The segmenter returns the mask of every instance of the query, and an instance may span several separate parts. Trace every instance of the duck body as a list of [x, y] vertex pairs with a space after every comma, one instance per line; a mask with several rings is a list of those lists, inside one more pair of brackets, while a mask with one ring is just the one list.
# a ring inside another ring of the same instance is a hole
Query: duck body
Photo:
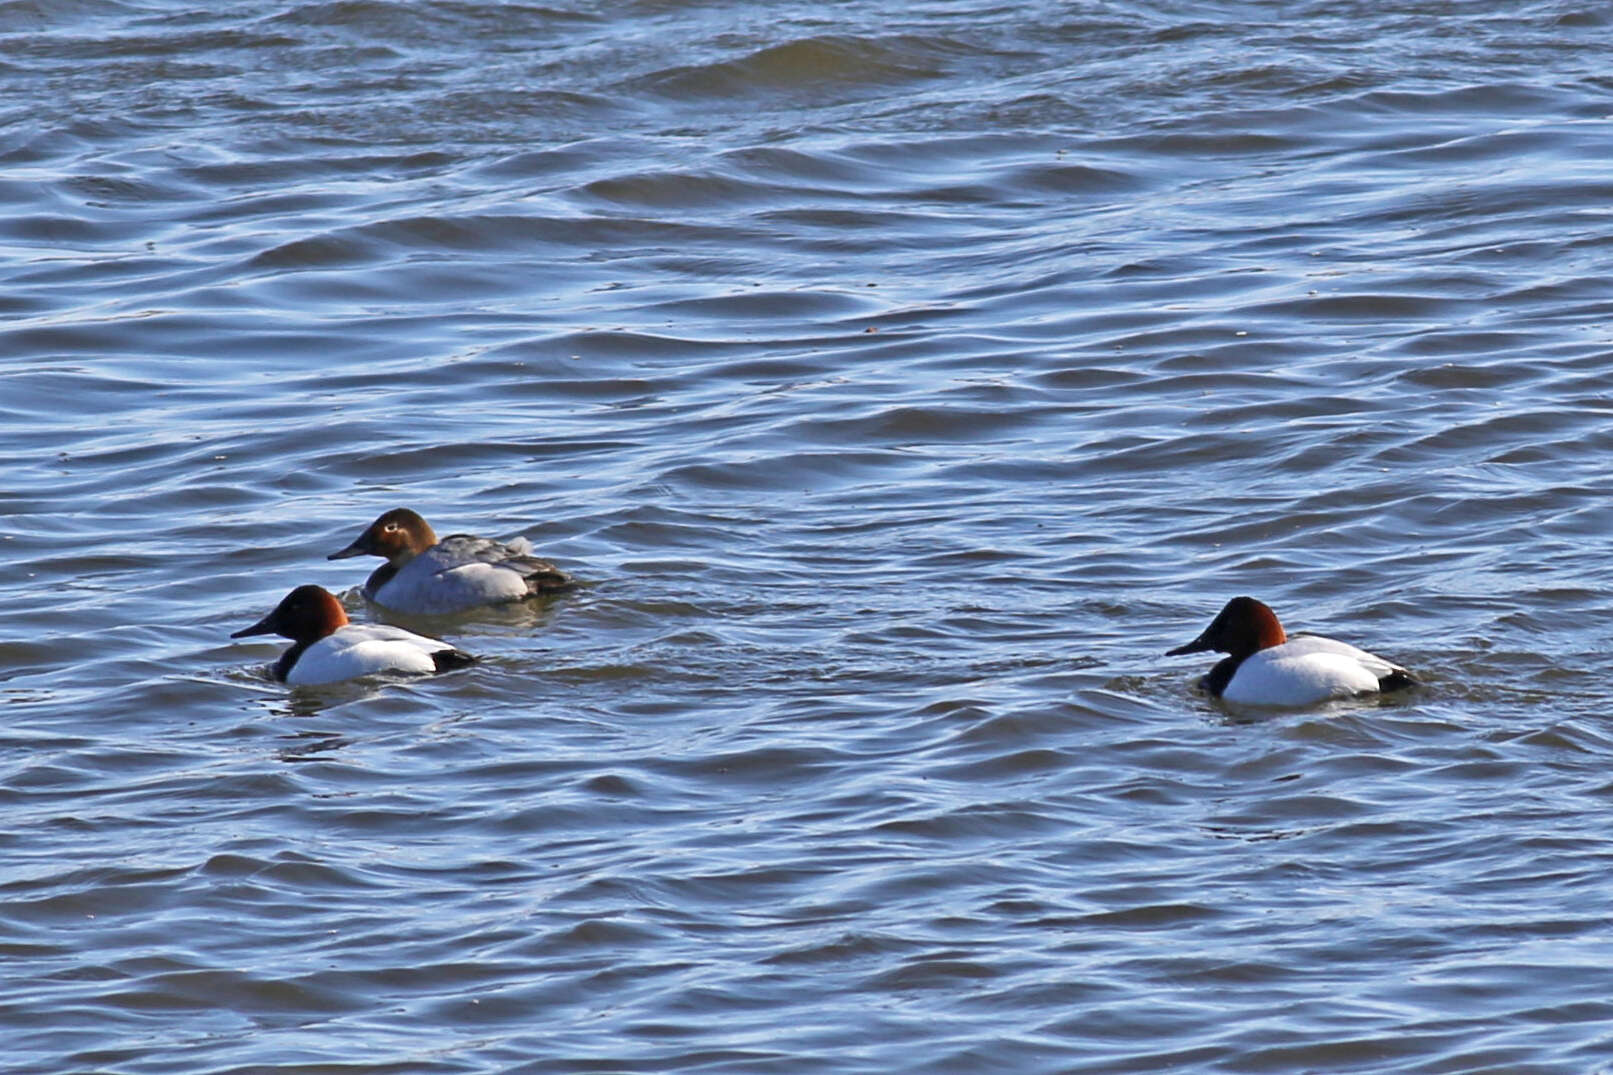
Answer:
[[1327, 701], [1403, 689], [1417, 683], [1402, 666], [1335, 639], [1306, 634], [1287, 636], [1273, 612], [1261, 602], [1249, 597], [1232, 598], [1197, 640], [1167, 652], [1167, 656], [1211, 650], [1229, 653], [1200, 680], [1201, 686], [1213, 696], [1237, 705], [1297, 708]]
[[481, 606], [503, 604], [570, 588], [574, 583], [568, 574], [534, 554], [531, 544], [522, 537], [508, 543], [466, 534], [453, 534], [439, 540], [427, 522], [411, 509], [397, 508], [380, 515], [354, 542], [328, 557], [333, 560], [362, 555], [377, 555], [387, 560], [368, 577], [361, 591], [366, 598], [388, 609], [407, 614], [429, 615], [454, 613]]
[[349, 623], [339, 600], [321, 587], [309, 585], [292, 590], [270, 614], [251, 626], [231, 634], [232, 638], [271, 633], [292, 639], [294, 644], [281, 655], [271, 669], [274, 678], [294, 686], [325, 684], [382, 673], [432, 674], [471, 664], [476, 658], [444, 642], [388, 625]]

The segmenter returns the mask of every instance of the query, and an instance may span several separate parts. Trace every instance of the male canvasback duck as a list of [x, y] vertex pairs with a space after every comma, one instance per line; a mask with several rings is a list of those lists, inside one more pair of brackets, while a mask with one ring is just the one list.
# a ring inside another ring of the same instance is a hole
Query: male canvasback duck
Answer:
[[318, 585], [302, 585], [291, 591], [269, 614], [251, 626], [232, 633], [232, 638], [271, 633], [292, 639], [295, 644], [285, 651], [271, 669], [275, 678], [291, 685], [316, 685], [389, 671], [428, 674], [465, 666], [476, 658], [443, 642], [388, 625], [350, 624], [339, 599]]
[[1201, 679], [1201, 685], [1213, 696], [1235, 704], [1303, 708], [1326, 700], [1402, 689], [1417, 684], [1406, 670], [1382, 658], [1331, 638], [1304, 634], [1288, 637], [1271, 608], [1256, 599], [1241, 595], [1230, 600], [1196, 640], [1166, 652], [1170, 656], [1211, 650], [1229, 653]]
[[406, 508], [397, 508], [380, 515], [354, 542], [327, 557], [332, 560], [364, 555], [376, 555], [387, 560], [368, 577], [362, 589], [364, 596], [385, 608], [408, 614], [444, 614], [556, 592], [572, 586], [573, 579], [554, 565], [535, 556], [531, 544], [523, 537], [507, 543], [463, 534], [451, 535], [439, 541], [430, 525], [418, 513]]

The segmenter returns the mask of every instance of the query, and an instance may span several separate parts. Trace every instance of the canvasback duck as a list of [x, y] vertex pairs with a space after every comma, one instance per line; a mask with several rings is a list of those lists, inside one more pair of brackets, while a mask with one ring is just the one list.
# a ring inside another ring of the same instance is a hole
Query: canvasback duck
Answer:
[[327, 557], [332, 560], [364, 555], [378, 556], [387, 560], [370, 575], [361, 590], [365, 597], [386, 608], [406, 614], [447, 614], [476, 607], [516, 601], [569, 588], [574, 581], [556, 566], [535, 556], [529, 542], [522, 537], [507, 543], [463, 534], [451, 535], [440, 540], [423, 517], [408, 508], [397, 508], [380, 515], [354, 542]]
[[269, 614], [251, 626], [232, 633], [231, 638], [273, 633], [294, 641], [272, 667], [273, 677], [294, 686], [322, 684], [389, 671], [423, 674], [445, 671], [472, 663], [476, 658], [448, 644], [389, 625], [350, 624], [339, 599], [318, 585], [302, 585], [291, 591]]
[[1201, 679], [1201, 684], [1212, 696], [1243, 705], [1302, 707], [1333, 699], [1403, 689], [1417, 683], [1406, 670], [1382, 658], [1331, 638], [1304, 634], [1288, 637], [1272, 609], [1254, 598], [1241, 596], [1231, 599], [1197, 639], [1167, 652], [1167, 657], [1210, 650], [1229, 653]]

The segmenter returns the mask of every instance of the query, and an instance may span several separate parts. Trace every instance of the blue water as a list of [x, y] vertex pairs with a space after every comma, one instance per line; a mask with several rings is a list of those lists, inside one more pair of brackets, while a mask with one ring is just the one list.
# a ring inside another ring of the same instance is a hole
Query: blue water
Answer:
[[[0, 703], [0, 1067], [21, 1072], [1613, 1072], [1613, 751], [1608, 459], [1613, 448], [1609, 20], [1594, 6], [1138, 4], [586, 4], [0, 1]], [[526, 537], [585, 585], [543, 605], [399, 622], [479, 654], [478, 666], [440, 677], [289, 690], [265, 674], [282, 642], [229, 638], [302, 582], [341, 592], [355, 620], [391, 618], [355, 593], [373, 563], [325, 560], [382, 510], [405, 504], [447, 531]], [[1403, 696], [1288, 713], [1235, 712], [1193, 690], [1208, 656], [1169, 658], [1235, 593], [1407, 665], [1424, 684]]]

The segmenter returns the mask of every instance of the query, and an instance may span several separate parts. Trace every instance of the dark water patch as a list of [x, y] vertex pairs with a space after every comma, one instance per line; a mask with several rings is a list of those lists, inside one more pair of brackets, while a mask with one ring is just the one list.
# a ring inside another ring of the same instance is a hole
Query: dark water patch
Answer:
[[380, 255], [376, 248], [353, 237], [324, 236], [296, 240], [256, 255], [248, 266], [249, 271], [274, 271], [337, 268], [351, 269], [375, 263]]
[[370, 225], [363, 229], [363, 235], [411, 252], [459, 253], [477, 256], [503, 249], [532, 253], [534, 244], [558, 244], [569, 247], [573, 242], [574, 221], [527, 215], [499, 214], [456, 218], [433, 215], [398, 219]]
[[[1408, 356], [1425, 357], [1461, 356], [1458, 360], [1406, 368], [1395, 379], [1409, 388], [1454, 390], [1467, 389], [1490, 391], [1515, 383], [1554, 375], [1546, 363], [1509, 360], [1511, 356], [1527, 353], [1535, 347], [1548, 344], [1552, 337], [1541, 331], [1445, 329], [1409, 336], [1399, 346]], [[1481, 361], [1478, 356], [1507, 356], [1498, 361]]]
[[0, 237], [15, 243], [37, 247], [86, 246], [105, 248], [144, 237], [145, 231], [138, 223], [119, 221], [97, 221], [75, 216], [35, 214], [9, 217], [0, 228]]
[[975, 442], [1011, 429], [1023, 428], [1027, 421], [1026, 416], [977, 407], [955, 406], [927, 406], [869, 407], [865, 405], [857, 409], [871, 412], [862, 415], [815, 422], [797, 428], [798, 434], [821, 443], [846, 442], [898, 448], [955, 441]]
[[1549, 111], [1559, 96], [1557, 92], [1537, 84], [1487, 81], [1481, 84], [1462, 84], [1420, 91], [1378, 90], [1363, 94], [1349, 103], [1351, 107], [1382, 113], [1440, 117], [1444, 116], [1493, 118], [1502, 113], [1537, 115]]
[[[731, 318], [810, 320], [816, 322], [847, 320], [868, 316], [883, 309], [883, 302], [857, 291], [816, 289], [783, 291], [772, 288], [752, 286], [715, 297], [678, 299], [654, 304], [647, 309], [675, 316], [699, 316], [703, 320], [725, 320]], [[799, 325], [788, 325], [785, 329], [795, 335], [801, 331]]]
[[471, 176], [478, 179], [495, 181], [500, 184], [537, 179], [550, 179], [558, 183], [572, 183], [577, 176], [588, 175], [598, 168], [613, 168], [619, 158], [630, 155], [620, 138], [601, 135], [559, 145], [517, 150], [506, 155], [469, 163]]
[[589, 198], [614, 205], [650, 208], [662, 210], [684, 207], [709, 208], [720, 206], [727, 213], [746, 205], [767, 204], [778, 200], [788, 188], [768, 187], [749, 180], [708, 173], [702, 175], [657, 173], [644, 175], [612, 177], [591, 182], [583, 191]]
[[311, 199], [310, 206], [342, 204], [336, 192], [313, 185], [308, 191], [295, 192], [282, 189], [285, 184], [316, 184], [320, 180], [348, 178], [370, 180], [436, 174], [456, 158], [437, 150], [380, 154], [369, 148], [339, 144], [310, 155], [300, 140], [283, 136], [248, 145], [242, 153], [187, 156], [176, 170], [178, 177], [206, 189], [223, 189], [246, 200], [195, 207], [202, 219], [237, 216], [240, 205], [265, 204], [264, 199], [298, 194]]
[[644, 81], [643, 85], [662, 96], [680, 101], [695, 97], [728, 99], [749, 94], [855, 94], [871, 92], [878, 88], [939, 77], [950, 56], [967, 55], [969, 50], [946, 38], [909, 36], [860, 37], [837, 35], [803, 38], [763, 48], [738, 59], [682, 66], [659, 72]]
[[855, 159], [853, 155], [841, 151], [834, 142], [798, 149], [788, 146], [765, 145], [746, 147], [726, 153], [722, 159], [736, 174], [751, 175], [774, 182], [795, 186], [803, 195], [809, 190], [831, 190], [875, 193], [882, 189], [887, 180], [887, 173]]

